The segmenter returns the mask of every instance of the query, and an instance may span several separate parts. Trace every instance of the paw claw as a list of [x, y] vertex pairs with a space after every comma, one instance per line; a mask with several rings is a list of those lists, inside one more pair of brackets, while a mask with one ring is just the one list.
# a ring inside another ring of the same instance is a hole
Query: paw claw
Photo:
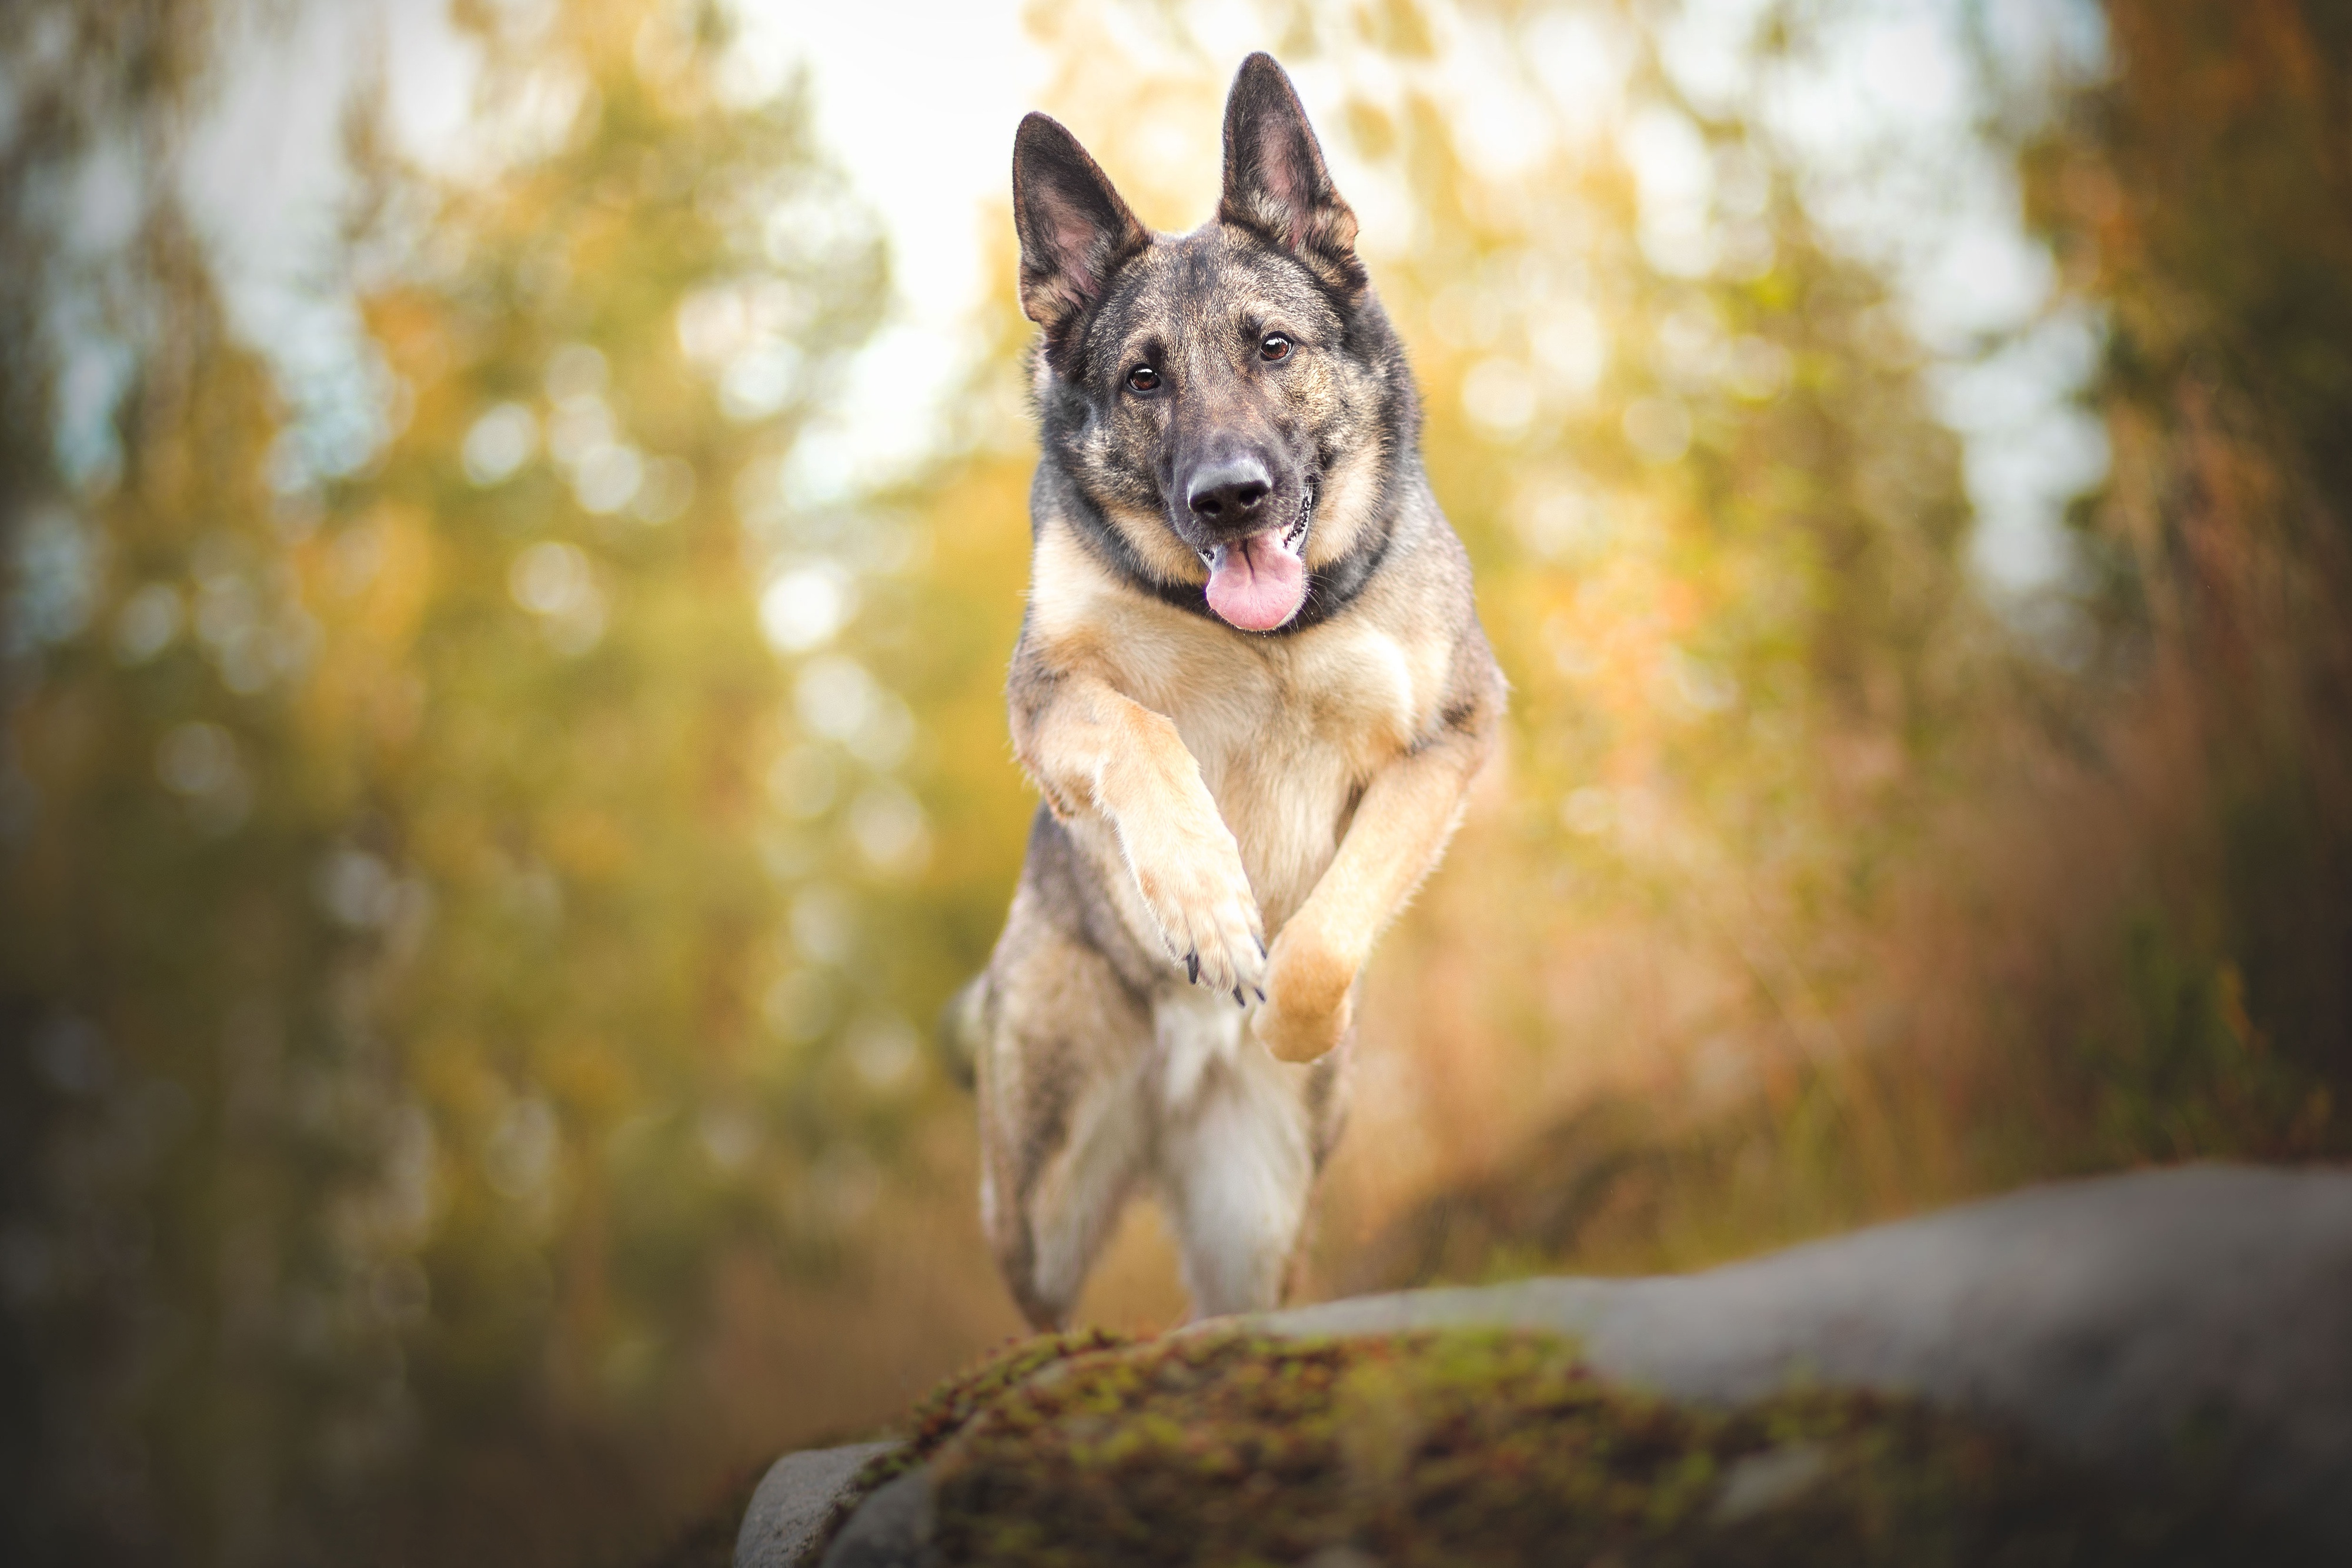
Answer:
[[1189, 983], [1244, 1000], [1247, 988], [1263, 981], [1265, 970], [1263, 920], [1233, 837], [1213, 815], [1204, 821], [1160, 821], [1129, 839], [1126, 847], [1139, 892], [1168, 952]]

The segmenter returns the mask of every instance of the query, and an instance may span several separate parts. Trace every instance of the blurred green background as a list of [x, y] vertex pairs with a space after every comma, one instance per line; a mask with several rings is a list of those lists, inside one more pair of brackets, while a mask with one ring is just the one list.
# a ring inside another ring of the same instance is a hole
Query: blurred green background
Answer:
[[[838, 8], [610, 0], [22, 0], [0, 15], [0, 508], [6, 570], [0, 632], [0, 1522], [13, 1563], [593, 1564], [640, 1560], [783, 1447], [859, 1433], [1017, 1326], [978, 1239], [971, 1103], [929, 1047], [929, 1018], [993, 940], [1031, 806], [1004, 736], [1000, 680], [1022, 609], [1030, 448], [1003, 169], [1022, 109], [1063, 117], [1153, 225], [1189, 228], [1213, 208], [1221, 96], [1243, 52], [1270, 47], [1295, 70], [1427, 392], [1430, 470], [1479, 568], [1481, 612], [1515, 688], [1509, 745], [1444, 868], [1383, 946], [1364, 1010], [1360, 1109], [1325, 1183], [1309, 1291], [1702, 1263], [2039, 1178], [2188, 1158], [2340, 1159], [2352, 1150], [2352, 15], [2317, 0], [1288, 0]], [[1133, 1215], [1085, 1309], [1119, 1329], [1163, 1327], [1183, 1306], [1157, 1220]]]

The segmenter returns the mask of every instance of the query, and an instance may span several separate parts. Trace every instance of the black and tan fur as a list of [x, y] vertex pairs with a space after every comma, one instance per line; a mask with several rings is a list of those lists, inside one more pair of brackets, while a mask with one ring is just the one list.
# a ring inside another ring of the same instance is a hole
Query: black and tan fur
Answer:
[[[1015, 140], [1014, 188], [1024, 310], [1044, 329], [1034, 372], [1044, 448], [1033, 491], [1034, 565], [1029, 606], [1008, 685], [1014, 747], [1042, 794], [1024, 873], [991, 965], [950, 1014], [977, 1061], [983, 1146], [982, 1210], [994, 1251], [1023, 1312], [1041, 1327], [1066, 1321], [1091, 1262], [1130, 1195], [1156, 1191], [1177, 1231], [1196, 1312], [1266, 1308], [1281, 1298], [1318, 1171], [1343, 1118], [1356, 981], [1379, 934], [1438, 859], [1497, 729], [1506, 689], [1475, 617], [1467, 559], [1432, 497], [1420, 462], [1418, 397], [1400, 345], [1354, 254], [1356, 217], [1338, 194], [1289, 81], [1268, 56], [1244, 64], [1226, 109], [1224, 187], [1216, 219], [1181, 237], [1149, 234], [1066, 130], [1033, 113]], [[1303, 564], [1304, 598], [1278, 626], [1244, 631], [1213, 606], [1207, 561], [1267, 562], [1271, 588], [1237, 601], [1221, 579], [1222, 602], [1246, 620], [1282, 612], [1280, 544]]]

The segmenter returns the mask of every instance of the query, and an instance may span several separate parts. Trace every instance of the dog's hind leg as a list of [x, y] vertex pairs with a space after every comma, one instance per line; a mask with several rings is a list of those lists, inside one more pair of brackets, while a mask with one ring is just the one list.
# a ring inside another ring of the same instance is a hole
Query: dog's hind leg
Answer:
[[995, 1258], [1022, 1312], [1039, 1330], [1065, 1326], [1092, 1264], [1144, 1166], [1151, 1133], [1142, 1086], [1150, 1029], [1148, 1014], [1101, 954], [1045, 918], [1026, 886], [1017, 897], [979, 1000], [978, 1081], [982, 1145], [982, 1206], [983, 1221]]
[[1162, 1001], [1159, 1021], [1161, 1064], [1156, 1089], [1160, 1105], [1159, 1181], [1180, 1240], [1184, 1278], [1197, 1317], [1268, 1309], [1279, 1304], [1300, 1237], [1321, 1148], [1314, 1104], [1316, 1081], [1330, 1074], [1276, 1062], [1260, 1046], [1243, 1038], [1240, 1009], [1188, 995]]

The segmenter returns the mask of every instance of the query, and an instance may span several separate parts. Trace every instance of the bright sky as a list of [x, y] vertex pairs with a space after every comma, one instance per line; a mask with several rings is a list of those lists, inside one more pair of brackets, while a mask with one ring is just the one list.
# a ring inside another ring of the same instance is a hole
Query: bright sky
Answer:
[[[863, 357], [840, 419], [860, 449], [879, 462], [919, 455], [930, 434], [923, 411], [946, 389], [965, 355], [963, 329], [985, 285], [980, 216], [1008, 185], [1012, 136], [1045, 72], [1021, 24], [1018, 0], [867, 0], [857, 5], [814, 6], [790, 0], [742, 0], [740, 65], [750, 83], [779, 84], [802, 65], [809, 69], [819, 131], [888, 231], [898, 297], [890, 324]], [[337, 138], [348, 97], [373, 68], [383, 71], [393, 131], [404, 146], [434, 165], [464, 166], [477, 62], [472, 46], [448, 24], [444, 0], [306, 0], [273, 27], [247, 25], [231, 39], [232, 68], [194, 143], [184, 184], [222, 261], [233, 312], [298, 381], [331, 382], [358, 329], [346, 301], [319, 298], [311, 286], [331, 256], [342, 173]]]
[[[2056, 521], [2066, 498], [2103, 475], [2106, 455], [2097, 423], [2067, 402], [2096, 361], [2096, 323], [2049, 308], [2053, 280], [2046, 255], [2020, 231], [2013, 172], [1970, 133], [1979, 104], [1961, 50], [1965, 13], [1980, 20], [2013, 78], [2096, 65], [2095, 11], [2073, 0], [1855, 0], [1814, 59], [1759, 84], [1744, 77], [1739, 47], [1759, 0], [1689, 0], [1664, 52], [1680, 86], [1701, 107], [1728, 107], [1746, 94], [1816, 172], [1809, 197], [1823, 222], [1890, 268], [1915, 328], [1941, 359], [1931, 378], [1946, 418], [1965, 437], [1979, 569], [1995, 589], [2026, 590], [2063, 578], [2068, 559]], [[875, 0], [822, 7], [796, 0], [738, 0], [745, 84], [775, 83], [806, 65], [821, 135], [887, 226], [898, 289], [891, 325], [867, 353], [839, 418], [846, 447], [872, 465], [918, 456], [930, 438], [929, 413], [967, 360], [965, 328], [987, 276], [980, 214], [1004, 197], [1013, 126], [1044, 89], [1048, 66], [1021, 25], [1022, 0]], [[465, 165], [475, 60], [438, 0], [300, 0], [274, 28], [247, 27], [189, 161], [185, 184], [222, 261], [232, 309], [298, 385], [344, 386], [358, 329], [347, 301], [320, 298], [309, 285], [327, 269], [341, 186], [340, 120], [352, 88], [381, 69], [396, 136], [430, 163]], [[1507, 45], [1457, 22], [1455, 53], [1433, 76], [1469, 146], [1502, 156], [1527, 139], [1529, 111], [1488, 57], [1497, 46], [1524, 53], [1557, 111], [1545, 124], [1573, 136], [1579, 110], [1612, 102], [1612, 64], [1601, 32], [1570, 20]], [[1660, 120], [1627, 137], [1650, 216], [1705, 195], [1712, 176], [1686, 128]], [[1237, 56], [1259, 28], [1250, 6], [1225, 0], [1185, 13]], [[1370, 219], [1379, 193], [1358, 193]], [[510, 12], [549, 0], [502, 0]], [[1987, 334], [2009, 346], [1986, 355]]]
[[1012, 142], [1020, 118], [1035, 105], [1047, 64], [1021, 25], [1019, 0], [888, 0], [820, 7], [795, 0], [738, 0], [744, 30], [739, 51], [762, 77], [778, 81], [803, 61], [810, 68], [817, 121], [824, 140], [846, 166], [862, 198], [879, 214], [890, 239], [896, 299], [891, 323], [864, 353], [840, 416], [848, 446], [871, 461], [913, 460], [928, 447], [932, 423], [920, 413], [950, 389], [969, 356], [967, 329], [991, 276], [982, 251], [982, 214], [1009, 193]]

